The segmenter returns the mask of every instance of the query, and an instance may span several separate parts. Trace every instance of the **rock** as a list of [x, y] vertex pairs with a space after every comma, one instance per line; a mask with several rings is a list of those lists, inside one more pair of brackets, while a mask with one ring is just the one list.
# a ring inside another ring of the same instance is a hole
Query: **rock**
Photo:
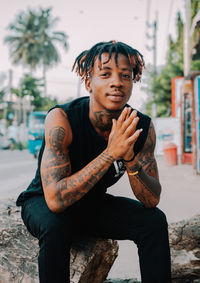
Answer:
[[103, 283], [141, 283], [137, 281], [138, 280], [130, 279], [108, 279]]
[[171, 251], [172, 267], [172, 273], [173, 283], [183, 282], [185, 283], [200, 282], [200, 215], [196, 215], [196, 216], [186, 221], [182, 221], [174, 223], [169, 226], [169, 234]]
[[[0, 279], [0, 283], [38, 283], [38, 267], [37, 263], [38, 249], [37, 239], [33, 238], [27, 230], [22, 221], [20, 215], [20, 209], [15, 206], [14, 202], [11, 200], [5, 204], [0, 202]], [[70, 283], [103, 283], [118, 254], [118, 245], [117, 241], [106, 239], [85, 238], [74, 242], [71, 252], [70, 272], [71, 274]]]

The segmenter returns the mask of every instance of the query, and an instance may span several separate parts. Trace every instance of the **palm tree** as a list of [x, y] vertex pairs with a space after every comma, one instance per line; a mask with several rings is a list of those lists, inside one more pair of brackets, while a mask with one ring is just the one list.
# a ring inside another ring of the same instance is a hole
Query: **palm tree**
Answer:
[[64, 49], [67, 50], [68, 46], [67, 41], [67, 36], [64, 32], [56, 31], [53, 30], [58, 20], [58, 18], [52, 18], [51, 13], [51, 8], [49, 8], [45, 10], [44, 9], [40, 9], [40, 13], [38, 15], [38, 20], [40, 28], [39, 30], [40, 34], [39, 36], [40, 42], [39, 50], [40, 54], [40, 65], [41, 63], [43, 68], [44, 90], [45, 95], [46, 93], [46, 69], [55, 65], [60, 62], [60, 59], [59, 54], [56, 48], [56, 43], [57, 43], [61, 44]]
[[14, 64], [21, 64], [26, 67], [28, 66], [32, 72], [36, 67], [39, 63], [38, 45], [39, 42], [37, 34], [37, 27], [34, 22], [37, 22], [37, 16], [31, 11], [26, 12], [28, 13], [22, 12], [17, 15], [16, 19], [8, 27], [12, 34], [5, 37], [5, 43], [8, 43], [10, 48], [10, 53], [12, 60]]
[[5, 37], [5, 43], [9, 44], [11, 57], [14, 64], [21, 64], [26, 67], [30, 67], [31, 75], [37, 67], [42, 66], [43, 68], [44, 89], [44, 93], [46, 96], [46, 69], [55, 65], [60, 62], [60, 58], [55, 44], [60, 43], [64, 48], [66, 50], [68, 46], [67, 41], [67, 35], [63, 32], [54, 31], [53, 29], [59, 18], [52, 18], [51, 13], [52, 8], [44, 9], [40, 8], [38, 11], [30, 10], [26, 12], [20, 12], [17, 16], [13, 23], [10, 24], [8, 28], [12, 34]]

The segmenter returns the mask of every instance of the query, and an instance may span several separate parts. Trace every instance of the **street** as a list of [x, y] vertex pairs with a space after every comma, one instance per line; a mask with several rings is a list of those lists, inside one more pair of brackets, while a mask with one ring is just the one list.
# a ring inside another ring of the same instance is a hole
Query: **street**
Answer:
[[[196, 175], [191, 165], [181, 164], [170, 167], [166, 166], [164, 160], [163, 156], [157, 156], [160, 179], [162, 186], [162, 193], [160, 202], [158, 207], [164, 211], [167, 216], [168, 222], [170, 223], [189, 218], [196, 214], [200, 213], [199, 201], [200, 197], [200, 176]], [[16, 199], [17, 195], [26, 188], [34, 176], [37, 164], [37, 162], [27, 150], [19, 151], [12, 151], [6, 150], [0, 152], [0, 201], [5, 201], [9, 198]], [[130, 278], [135, 278], [140, 279], [140, 275], [138, 258], [136, 245], [129, 241], [119, 241], [119, 255], [116, 260], [110, 271], [108, 278], [119, 278], [123, 279]], [[121, 195], [131, 198], [134, 197], [129, 185], [127, 174], [124, 175], [117, 184], [107, 190], [110, 194]]]
[[30, 153], [26, 150], [20, 151], [16, 150], [12, 151], [8, 150], [0, 150], [0, 199], [1, 201], [7, 198], [15, 198], [23, 190], [27, 187], [31, 180], [34, 176], [37, 162]]

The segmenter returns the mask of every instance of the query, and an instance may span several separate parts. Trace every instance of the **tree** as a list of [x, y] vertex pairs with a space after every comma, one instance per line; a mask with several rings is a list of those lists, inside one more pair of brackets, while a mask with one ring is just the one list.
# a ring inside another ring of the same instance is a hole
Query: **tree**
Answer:
[[3, 102], [4, 96], [6, 92], [5, 89], [1, 89], [0, 92], [0, 102]]
[[[157, 76], [154, 76], [154, 73], [151, 69], [146, 75], [146, 79], [147, 83], [145, 89], [148, 93], [151, 93], [152, 99], [147, 102], [146, 109], [148, 114], [151, 114], [151, 109], [152, 103], [156, 103], [157, 107], [157, 113], [158, 117], [161, 116], [169, 116], [171, 108], [171, 79], [178, 76], [183, 76], [183, 48], [184, 30], [184, 26], [180, 12], [177, 15], [176, 27], [177, 25], [177, 37], [174, 41], [170, 35], [169, 38], [169, 47], [167, 55], [167, 61], [165, 66], [161, 67], [159, 71], [157, 72]], [[196, 0], [192, 0], [192, 16], [191, 14], [192, 20], [200, 8], [200, 2]], [[200, 70], [200, 62], [199, 58], [193, 58], [191, 64], [191, 68], [193, 71]], [[196, 28], [194, 34], [200, 32]]]
[[41, 82], [41, 80], [30, 76], [29, 74], [25, 74], [21, 81], [20, 82], [19, 88], [13, 88], [12, 91], [21, 99], [22, 99], [26, 96], [29, 96], [32, 104], [36, 110], [41, 107], [42, 107], [43, 102], [42, 104], [41, 90], [40, 89], [43, 85]]
[[28, 74], [25, 74], [23, 78], [21, 80], [19, 86], [19, 88], [14, 88], [13, 87], [12, 92], [18, 96], [19, 100], [20, 111], [19, 112], [19, 125], [22, 121], [23, 104], [22, 101], [24, 97], [29, 97], [32, 106], [35, 111], [46, 111], [58, 103], [56, 98], [44, 97], [41, 96], [41, 87], [43, 87], [43, 83], [41, 83], [41, 79], [38, 79], [33, 77]]
[[54, 43], [58, 43], [62, 45], [65, 50], [67, 50], [68, 46], [67, 41], [67, 36], [65, 33], [61, 32], [53, 31], [53, 29], [58, 20], [58, 18], [52, 18], [51, 13], [51, 8], [45, 10], [41, 9], [39, 14], [38, 15], [38, 20], [40, 28], [40, 37], [39, 51], [41, 55], [40, 63], [42, 64], [43, 68], [43, 76], [45, 88], [45, 95], [46, 93], [46, 69], [53, 66], [59, 62], [60, 62], [60, 58], [57, 50], [54, 44]]
[[13, 64], [21, 64], [26, 67], [29, 67], [32, 73], [36, 68], [40, 61], [39, 57], [40, 55], [38, 51], [38, 45], [39, 43], [38, 34], [37, 15], [33, 12], [29, 10], [27, 13], [23, 12], [19, 13], [16, 17], [14, 21], [10, 24], [8, 28], [12, 34], [5, 37], [5, 41], [9, 46], [10, 50], [10, 54]]
[[20, 12], [17, 16], [13, 23], [10, 24], [8, 28], [11, 33], [12, 34], [5, 37], [5, 42], [9, 45], [10, 49], [10, 53], [12, 60], [14, 64], [21, 64], [26, 67], [29, 67], [32, 75], [33, 72], [37, 67], [42, 66], [43, 68], [43, 74], [45, 94], [46, 96], [46, 69], [56, 64], [60, 61], [60, 58], [55, 44], [60, 43], [64, 48], [66, 50], [68, 46], [67, 41], [67, 36], [64, 32], [54, 31], [54, 27], [58, 20], [58, 18], [53, 18], [51, 14], [51, 8], [45, 9], [40, 8], [38, 11], [30, 10], [26, 12]]
[[29, 96], [31, 101], [31, 105], [35, 106], [34, 107], [34, 110], [39, 110], [37, 111], [43, 110], [47, 110], [52, 107], [56, 104], [58, 103], [56, 98], [44, 97], [41, 96], [41, 88], [43, 85], [43, 83], [41, 83], [41, 79], [39, 79], [32, 77], [28, 74], [25, 74], [20, 83], [19, 88], [13, 88], [12, 90], [18, 97], [23, 99], [25, 96]]

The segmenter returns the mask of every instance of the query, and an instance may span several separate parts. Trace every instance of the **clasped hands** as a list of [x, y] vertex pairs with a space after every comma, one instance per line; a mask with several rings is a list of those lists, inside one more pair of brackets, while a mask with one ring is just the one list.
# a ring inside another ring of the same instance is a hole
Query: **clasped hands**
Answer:
[[112, 128], [109, 136], [108, 143], [108, 150], [115, 160], [117, 160], [121, 158], [125, 160], [130, 160], [132, 159], [134, 155], [133, 148], [139, 136], [142, 131], [142, 129], [136, 129], [139, 119], [137, 115], [137, 111], [135, 110], [134, 109], [131, 113], [131, 108], [129, 107], [125, 107], [121, 113], [118, 119], [119, 120], [113, 119], [112, 122]]

